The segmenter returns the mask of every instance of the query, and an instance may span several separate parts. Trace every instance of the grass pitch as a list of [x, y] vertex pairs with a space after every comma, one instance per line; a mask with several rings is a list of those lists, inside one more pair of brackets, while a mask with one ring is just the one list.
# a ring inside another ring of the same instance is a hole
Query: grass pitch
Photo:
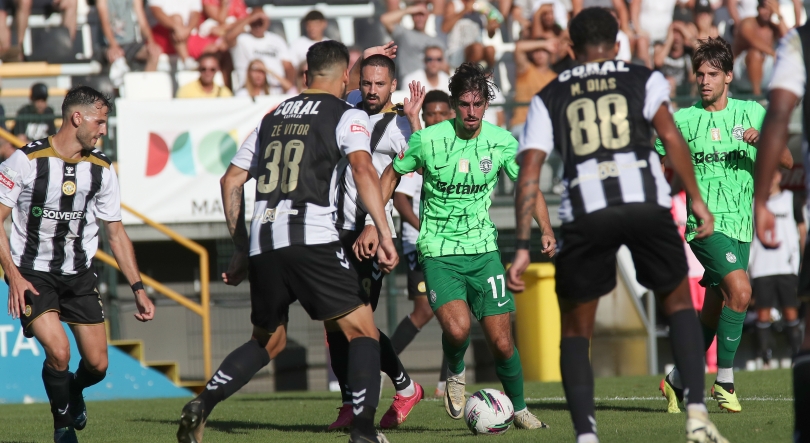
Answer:
[[[210, 418], [205, 433], [206, 443], [291, 442], [346, 442], [347, 434], [326, 432], [326, 428], [336, 416], [336, 408], [340, 405], [339, 395], [332, 393], [281, 393], [256, 395], [238, 395], [219, 405]], [[653, 443], [683, 442], [685, 414], [666, 414], [666, 402], [657, 391], [660, 375], [596, 379], [598, 432], [602, 443]], [[550, 424], [550, 429], [531, 431], [511, 429], [501, 437], [472, 436], [462, 420], [455, 421], [447, 417], [441, 400], [427, 399], [418, 405], [400, 429], [385, 432], [392, 443], [468, 442], [495, 439], [500, 443], [515, 442], [572, 442], [574, 433], [560, 383], [527, 383], [525, 392], [530, 409], [542, 420]], [[723, 434], [733, 442], [790, 442], [793, 427], [792, 392], [789, 369], [772, 371], [736, 373], [736, 382], [743, 410], [740, 414], [721, 413], [711, 398], [707, 402], [712, 418]], [[86, 429], [78, 433], [81, 442], [173, 442], [181, 409], [187, 399], [88, 402], [89, 423]], [[47, 404], [0, 405], [0, 442], [52, 442], [51, 420]], [[391, 389], [386, 389], [377, 414], [378, 419], [390, 404]], [[468, 394], [482, 387], [501, 387], [496, 384], [468, 386]], [[435, 383], [422, 380], [431, 394]], [[707, 375], [707, 393], [714, 378]]]

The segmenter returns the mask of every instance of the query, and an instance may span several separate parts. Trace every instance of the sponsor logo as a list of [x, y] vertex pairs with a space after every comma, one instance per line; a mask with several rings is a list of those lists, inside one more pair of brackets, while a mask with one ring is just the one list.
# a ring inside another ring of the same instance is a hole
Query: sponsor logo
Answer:
[[26, 305], [23, 313], [25, 317], [27, 317], [31, 316], [32, 312], [32, 308], [31, 305]]
[[341, 247], [340, 251], [336, 251], [336, 256], [340, 262], [340, 265], [346, 269], [350, 269], [350, 264], [348, 259], [345, 255], [344, 251]]
[[61, 220], [75, 220], [83, 218], [84, 211], [58, 211], [46, 209], [36, 206], [31, 209], [32, 216], [36, 217], [40, 217], [48, 219]]
[[493, 164], [491, 159], [487, 157], [481, 159], [479, 163], [479, 167], [482, 172], [486, 174], [490, 172], [492, 170], [492, 166]]
[[729, 341], [736, 341], [740, 339], [742, 337], [740, 336], [739, 336], [735, 339], [733, 339], [727, 336], [726, 339]]
[[424, 293], [426, 290], [426, 286], [424, 280], [417, 285], [417, 289], [420, 293]]
[[370, 136], [369, 132], [365, 126], [357, 124], [352, 124], [350, 127], [350, 131], [354, 133], [361, 133], [367, 136], [368, 137]]
[[287, 214], [290, 215], [297, 215], [299, 210], [278, 210], [275, 208], [270, 209], [266, 209], [261, 219], [261, 225], [270, 222], [274, 222], [279, 216]]
[[225, 172], [231, 160], [235, 155], [238, 149], [237, 134], [236, 130], [227, 131], [217, 130], [200, 137], [196, 132], [193, 141], [190, 132], [176, 133], [149, 133], [145, 177], [152, 177], [162, 173], [170, 161], [176, 170], [184, 175], [195, 176], [204, 171], [210, 174], [220, 176]]
[[75, 176], [75, 167], [71, 166], [66, 166], [65, 169], [65, 176]]
[[277, 116], [281, 115], [285, 118], [300, 118], [304, 115], [315, 115], [319, 114], [318, 109], [322, 101], [300, 100], [290, 101], [284, 102], [277, 107], [273, 115]]
[[731, 252], [727, 252], [726, 254], [726, 258], [729, 263], [733, 263], [732, 264], [737, 262], [737, 257]]
[[436, 303], [437, 297], [437, 295], [435, 291], [434, 290], [430, 290], [429, 296], [430, 294], [430, 299], [431, 303]]
[[712, 141], [720, 141], [721, 139], [720, 131], [719, 128], [711, 128], [710, 132]]
[[593, 75], [605, 75], [610, 72], [628, 72], [629, 70], [624, 61], [617, 61], [610, 60], [600, 63], [588, 63], [584, 65], [580, 65], [569, 70], [566, 70], [559, 74], [558, 80], [561, 82], [565, 82], [572, 78], [572, 77], [583, 78]]
[[64, 194], [69, 196], [75, 194], [76, 190], [76, 186], [75, 182], [71, 181], [67, 181], [63, 183], [62, 187], [62, 191]]
[[460, 159], [459, 162], [458, 171], [461, 173], [469, 173], [469, 160], [467, 159]]
[[506, 300], [502, 302], [498, 302], [498, 307], [501, 307], [510, 302], [510, 300]]
[[699, 152], [693, 154], [693, 163], [697, 165], [705, 163], [710, 163], [730, 161], [737, 161], [748, 157], [747, 151], [743, 150], [733, 150], [735, 151], [709, 153]]
[[7, 189], [11, 190], [14, 188], [15, 184], [13, 180], [7, 176], [4, 172], [0, 172], [0, 184], [7, 188]]
[[595, 180], [597, 179], [604, 180], [611, 178], [620, 177], [620, 170], [639, 169], [648, 167], [648, 162], [645, 160], [639, 160], [634, 162], [620, 164], [614, 161], [599, 162], [597, 168], [598, 170], [596, 174], [581, 174], [572, 180], [570, 186], [572, 188], [577, 186], [584, 182]]
[[440, 192], [450, 194], [461, 194], [466, 195], [471, 194], [475, 194], [486, 191], [487, 186], [484, 184], [478, 185], [460, 184], [451, 184], [443, 181], [439, 181], [436, 186], [436, 189]]
[[398, 155], [398, 157], [401, 161], [404, 158], [405, 152], [406, 151], [401, 151]]
[[744, 133], [745, 131], [743, 126], [742, 125], [738, 125], [732, 128], [732, 136], [737, 140], [742, 141], [743, 139]]

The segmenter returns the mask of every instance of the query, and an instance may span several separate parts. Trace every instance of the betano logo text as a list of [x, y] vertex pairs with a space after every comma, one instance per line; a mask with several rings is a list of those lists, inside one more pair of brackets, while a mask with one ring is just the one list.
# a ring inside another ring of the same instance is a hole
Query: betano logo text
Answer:
[[170, 159], [175, 168], [184, 175], [195, 176], [203, 171], [216, 175], [223, 175], [238, 149], [237, 134], [235, 130], [229, 132], [215, 130], [200, 138], [195, 137], [193, 141], [190, 132], [184, 132], [175, 138], [170, 146], [166, 141], [170, 136], [150, 132], [147, 156], [146, 177], [156, 176], [164, 170]]

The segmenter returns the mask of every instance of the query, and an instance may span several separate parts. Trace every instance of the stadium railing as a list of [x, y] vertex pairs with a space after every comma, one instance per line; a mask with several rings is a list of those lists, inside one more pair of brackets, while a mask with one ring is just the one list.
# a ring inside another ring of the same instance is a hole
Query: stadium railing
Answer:
[[[155, 229], [199, 256], [200, 276], [200, 302], [197, 303], [184, 296], [145, 274], [140, 274], [144, 284], [193, 312], [201, 317], [202, 327], [203, 360], [205, 380], [212, 376], [211, 353], [210, 296], [209, 256], [208, 252], [202, 245], [187, 238], [164, 225], [154, 221], [123, 203], [120, 207], [142, 221], [147, 225]], [[94, 257], [100, 261], [120, 271], [118, 264], [114, 257], [99, 249]], [[9, 132], [0, 128], [0, 137], [9, 142], [17, 148], [24, 146], [22, 141]], [[179, 384], [193, 388], [201, 384], [195, 380]]]

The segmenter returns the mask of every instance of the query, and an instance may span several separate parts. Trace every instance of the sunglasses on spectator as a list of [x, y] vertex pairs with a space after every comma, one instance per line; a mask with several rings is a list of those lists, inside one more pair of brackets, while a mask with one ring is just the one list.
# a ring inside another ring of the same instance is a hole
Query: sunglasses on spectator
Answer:
[[424, 61], [426, 62], [426, 63], [435, 61], [437, 62], [441, 62], [443, 59], [443, 57], [439, 57], [435, 58], [425, 57]]
[[206, 72], [208, 71], [212, 72], [216, 72], [217, 70], [217, 68], [213, 67], [200, 67], [199, 70], [201, 72]]

